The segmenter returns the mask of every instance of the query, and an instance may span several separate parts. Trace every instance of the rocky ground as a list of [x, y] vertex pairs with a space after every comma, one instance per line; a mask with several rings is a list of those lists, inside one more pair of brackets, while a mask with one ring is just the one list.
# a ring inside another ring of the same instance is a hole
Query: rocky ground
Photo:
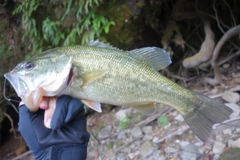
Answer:
[[[119, 160], [132, 159], [144, 160], [142, 159], [159, 160], [199, 160], [199, 159], [203, 160], [224, 159], [233, 159], [233, 157], [229, 158], [229, 156], [235, 156], [238, 160], [239, 151], [236, 151], [231, 148], [240, 148], [240, 120], [238, 120], [239, 112], [239, 107], [237, 103], [239, 100], [239, 94], [235, 92], [221, 94], [224, 99], [228, 101], [227, 105], [235, 111], [231, 116], [231, 120], [228, 122], [214, 126], [214, 130], [207, 143], [201, 142], [192, 132], [188, 127], [180, 114], [176, 111], [164, 106], [159, 106], [159, 111], [154, 116], [148, 117], [142, 115], [130, 108], [117, 108], [108, 113], [102, 114], [94, 113], [88, 120], [89, 131], [92, 135], [92, 137], [88, 148], [89, 152], [88, 157], [89, 160], [96, 159], [115, 159]], [[230, 98], [225, 98], [226, 95], [231, 95]]]
[[[215, 125], [210, 138], [206, 143], [201, 142], [192, 132], [185, 123], [183, 117], [176, 111], [169, 107], [161, 105], [157, 106], [158, 110], [153, 116], [145, 116], [133, 109], [122, 106], [112, 108], [107, 105], [102, 113], [95, 113], [88, 116], [88, 130], [91, 135], [91, 137], [88, 148], [88, 160], [146, 160], [144, 159], [153, 160], [215, 160], [219, 159], [224, 160], [231, 159], [237, 159], [240, 155], [240, 137], [239, 102], [239, 93], [240, 87], [237, 86], [232, 89], [216, 95], [210, 96], [226, 103], [226, 105], [233, 109], [234, 112], [231, 116], [231, 120], [222, 124]], [[31, 160], [33, 158], [26, 145], [23, 139], [15, 139], [12, 137], [10, 141], [3, 146], [0, 147], [0, 159]]]

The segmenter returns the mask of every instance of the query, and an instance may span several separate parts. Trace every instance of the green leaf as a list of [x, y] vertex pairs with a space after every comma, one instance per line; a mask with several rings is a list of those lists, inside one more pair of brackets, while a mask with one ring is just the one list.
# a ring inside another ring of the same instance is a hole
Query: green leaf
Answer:
[[109, 29], [111, 25], [115, 25], [115, 22], [113, 21], [111, 21], [107, 23], [103, 28], [106, 34], [109, 32]]
[[62, 22], [69, 13], [72, 5], [73, 0], [71, 0], [68, 2], [67, 9], [61, 19]]
[[157, 121], [162, 127], [166, 127], [164, 126], [168, 125], [169, 122], [167, 116], [163, 115], [159, 117]]

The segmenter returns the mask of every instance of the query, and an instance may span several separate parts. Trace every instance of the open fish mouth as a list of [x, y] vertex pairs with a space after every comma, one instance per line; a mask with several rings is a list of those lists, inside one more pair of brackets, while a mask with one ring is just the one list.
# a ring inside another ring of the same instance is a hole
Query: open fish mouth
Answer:
[[[9, 72], [4, 75], [5, 79], [5, 81], [8, 80], [16, 92], [19, 97], [22, 98], [23, 98], [26, 93], [26, 89], [28, 88], [26, 83], [15, 75], [13, 73]], [[6, 87], [5, 85], [4, 88]]]

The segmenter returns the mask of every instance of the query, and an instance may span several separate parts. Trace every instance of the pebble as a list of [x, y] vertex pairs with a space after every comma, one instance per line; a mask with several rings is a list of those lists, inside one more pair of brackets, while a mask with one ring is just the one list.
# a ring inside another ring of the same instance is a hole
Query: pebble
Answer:
[[230, 64], [228, 63], [224, 64], [223, 63], [223, 68], [226, 69], [228, 69], [230, 66]]
[[144, 140], [152, 140], [153, 139], [153, 135], [152, 134], [148, 134], [144, 136]]
[[179, 146], [175, 144], [173, 144], [173, 146], [168, 145], [165, 149], [165, 152], [171, 154], [175, 153], [179, 151], [180, 151], [180, 146]]
[[215, 154], [221, 155], [219, 154], [223, 153], [224, 149], [226, 145], [221, 142], [217, 141], [214, 142], [212, 153], [213, 152]]
[[124, 109], [120, 110], [116, 113], [116, 117], [119, 121], [124, 120], [127, 116], [128, 114], [129, 116], [132, 110], [131, 108], [127, 108], [129, 109]]
[[179, 122], [184, 122], [184, 119], [181, 114], [178, 114], [174, 119], [178, 121]]
[[137, 151], [133, 153], [129, 153], [128, 156], [130, 159], [133, 159], [139, 155], [140, 155], [140, 151]]
[[126, 131], [120, 131], [117, 136], [117, 139], [126, 139], [127, 138]]
[[240, 148], [240, 138], [238, 138], [238, 139], [232, 142], [231, 146], [234, 148]]
[[181, 148], [183, 148], [190, 144], [191, 143], [186, 141], [182, 141], [178, 144], [180, 144]]
[[240, 99], [240, 97], [238, 93], [229, 91], [227, 91], [223, 93], [222, 98], [228, 102], [235, 103], [239, 101]]
[[116, 155], [116, 159], [119, 160], [125, 160], [126, 158], [124, 153], [119, 153]]
[[98, 134], [99, 139], [103, 139], [108, 138], [111, 134], [112, 126], [107, 126], [105, 127], [101, 130], [100, 131]]
[[152, 143], [153, 142], [154, 143], [158, 143], [160, 139], [157, 137], [153, 137]]
[[171, 127], [171, 123], [168, 123], [167, 125], [162, 128], [166, 129], [169, 129]]
[[239, 105], [238, 105], [235, 103], [226, 103], [224, 104], [233, 110], [233, 112], [230, 116], [230, 120], [232, 118], [234, 118], [238, 117], [240, 113], [240, 109]]
[[185, 147], [183, 149], [180, 154], [180, 157], [184, 160], [186, 159], [191, 160], [197, 160], [201, 155], [200, 150], [199, 152], [199, 147], [193, 144], [190, 144]]
[[157, 151], [157, 146], [152, 143], [152, 142], [148, 140], [144, 142], [141, 146], [140, 150], [140, 154], [145, 158], [149, 156], [156, 151]]
[[144, 128], [142, 129], [145, 134], [152, 134], [152, 126], [144, 126], [146, 127], [142, 127]]
[[166, 160], [166, 159], [161, 153], [161, 151], [155, 151], [152, 155], [147, 158], [150, 160]]
[[232, 135], [232, 130], [229, 128], [223, 130], [223, 134], [228, 135]]
[[133, 127], [135, 128], [131, 129], [131, 135], [136, 138], [142, 136], [143, 134], [143, 133], [140, 127]]

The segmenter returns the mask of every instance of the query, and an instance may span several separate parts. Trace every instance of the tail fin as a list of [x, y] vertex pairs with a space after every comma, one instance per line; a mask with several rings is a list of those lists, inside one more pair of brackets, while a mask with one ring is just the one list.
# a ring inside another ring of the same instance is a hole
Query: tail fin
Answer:
[[186, 122], [194, 133], [201, 141], [206, 142], [208, 138], [212, 131], [212, 127], [214, 124], [222, 122], [228, 119], [230, 115], [233, 111], [222, 103], [218, 101], [202, 95], [196, 93], [197, 97], [193, 111], [184, 116], [184, 118]]

